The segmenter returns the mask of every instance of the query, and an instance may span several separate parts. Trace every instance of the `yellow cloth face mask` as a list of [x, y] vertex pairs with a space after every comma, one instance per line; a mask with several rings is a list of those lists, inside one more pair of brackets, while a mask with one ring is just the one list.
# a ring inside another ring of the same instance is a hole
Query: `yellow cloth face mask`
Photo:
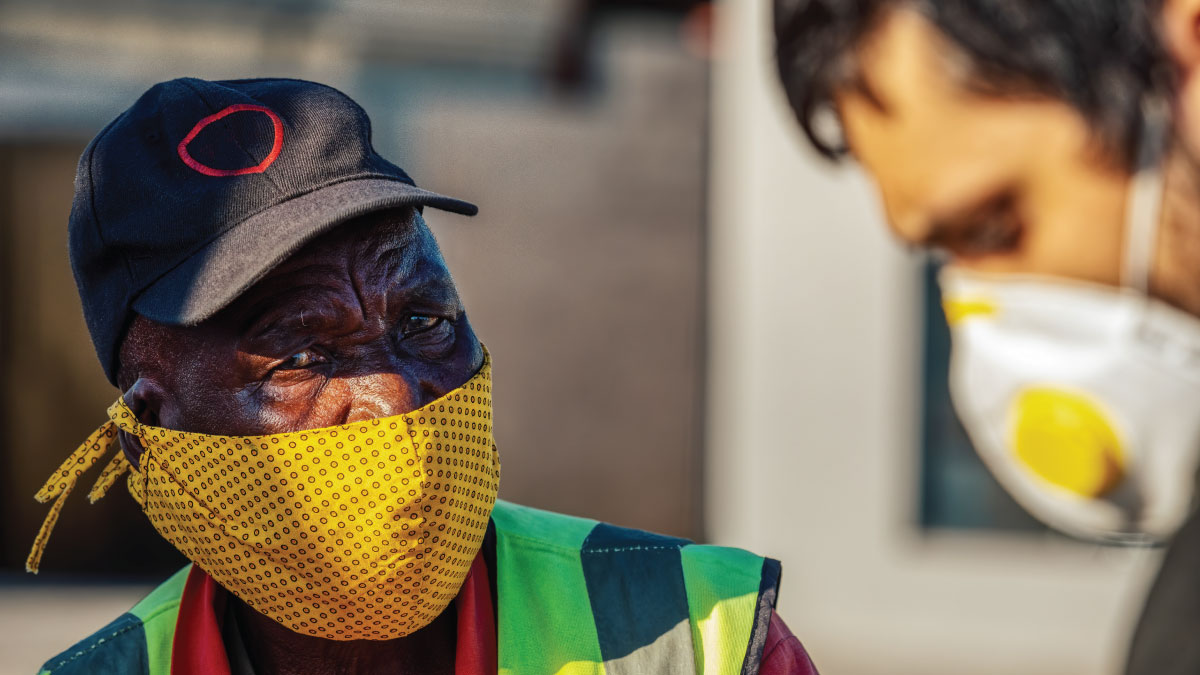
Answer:
[[[128, 488], [158, 532], [221, 585], [256, 610], [296, 632], [336, 640], [366, 639], [383, 640], [405, 636], [433, 622], [456, 596], [482, 543], [498, 488], [500, 466], [492, 435], [491, 364], [488, 356], [479, 372], [461, 387], [419, 409], [401, 415], [300, 432], [241, 437], [189, 433], [142, 425], [120, 398], [108, 410], [110, 418], [58, 470], [35, 497], [42, 502], [56, 499], [30, 555], [26, 568], [36, 571], [47, 538], [66, 498], [80, 475], [110, 451], [116, 450], [88, 497], [95, 502], [129, 469]], [[119, 428], [138, 438], [144, 449], [137, 468], [130, 467], [116, 437]]]

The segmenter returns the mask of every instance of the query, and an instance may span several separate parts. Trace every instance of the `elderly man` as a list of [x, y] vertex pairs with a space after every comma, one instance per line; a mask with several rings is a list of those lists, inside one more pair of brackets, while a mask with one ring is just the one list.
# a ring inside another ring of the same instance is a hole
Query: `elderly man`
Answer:
[[[1195, 627], [1200, 620], [1200, 521], [1194, 508], [1200, 429], [1200, 144], [1200, 76], [1200, 2], [1191, 0], [774, 0], [778, 67], [789, 100], [814, 148], [832, 159], [850, 152], [875, 179], [890, 226], [909, 245], [940, 249], [950, 261], [940, 280], [953, 338], [951, 393], [975, 446], [996, 477], [1029, 511], [1057, 529], [1092, 539], [1167, 540], [1175, 534], [1134, 640], [1129, 673], [1200, 673]], [[840, 139], [827, 134], [829, 114], [840, 123]]]
[[331, 88], [298, 80], [179, 81], [156, 85], [96, 137], [81, 158], [70, 224], [70, 252], [87, 322], [106, 375], [123, 391], [102, 427], [49, 480], [37, 498], [56, 501], [28, 561], [35, 568], [63, 501], [82, 473], [110, 453], [90, 497], [98, 498], [127, 471], [129, 489], [157, 530], [193, 562], [117, 620], [45, 664], [47, 673], [354, 673], [814, 673], [802, 647], [774, 612], [779, 563], [749, 554], [497, 502], [500, 461], [492, 440], [491, 361], [469, 323], [435, 241], [420, 216], [424, 205], [472, 216], [475, 206], [424, 190], [371, 148], [369, 121], [357, 104]]

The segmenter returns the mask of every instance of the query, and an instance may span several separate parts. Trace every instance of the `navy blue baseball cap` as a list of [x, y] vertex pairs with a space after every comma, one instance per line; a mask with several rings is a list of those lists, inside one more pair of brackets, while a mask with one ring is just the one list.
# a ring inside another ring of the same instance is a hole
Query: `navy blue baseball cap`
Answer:
[[196, 325], [219, 311], [311, 239], [353, 218], [382, 209], [429, 206], [469, 216], [477, 212], [475, 205], [418, 188], [406, 172], [381, 157], [372, 147], [370, 121], [362, 108], [344, 94], [328, 86], [296, 79], [259, 79], [216, 81], [182, 78], [155, 85], [93, 139], [80, 158], [69, 225], [69, 253], [87, 325], [106, 376], [115, 385], [120, 345], [128, 326], [137, 314], [168, 325]]

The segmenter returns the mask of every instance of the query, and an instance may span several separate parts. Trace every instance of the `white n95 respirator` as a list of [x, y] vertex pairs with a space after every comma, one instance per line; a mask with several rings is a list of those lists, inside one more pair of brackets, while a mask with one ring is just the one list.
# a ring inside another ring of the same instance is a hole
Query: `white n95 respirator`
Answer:
[[[1119, 288], [1053, 278], [984, 275], [948, 266], [939, 278], [952, 337], [951, 392], [956, 408], [981, 458], [1001, 483], [1031, 514], [1054, 528], [1079, 537], [1113, 541], [1153, 541], [1165, 539], [1176, 530], [1191, 510], [1200, 445], [1200, 320], [1147, 295], [1162, 196], [1162, 182], [1156, 158], [1134, 176], [1128, 202], [1123, 285]], [[1162, 149], [1161, 139], [1148, 132], [1143, 148]]]

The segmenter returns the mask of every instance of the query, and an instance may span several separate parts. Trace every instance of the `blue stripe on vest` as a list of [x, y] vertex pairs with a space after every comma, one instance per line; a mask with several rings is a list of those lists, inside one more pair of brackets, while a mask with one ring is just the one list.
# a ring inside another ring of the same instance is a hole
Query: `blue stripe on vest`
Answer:
[[143, 675], [149, 673], [149, 659], [146, 648], [146, 640], [142, 621], [132, 614], [125, 613], [95, 633], [45, 663], [40, 672], [56, 675]]
[[[599, 523], [588, 535], [581, 548], [581, 559], [603, 659], [608, 662], [623, 658], [653, 643], [682, 623], [686, 626], [689, 620], [688, 605], [679, 552], [690, 541]], [[687, 646], [690, 651], [690, 629]]]

